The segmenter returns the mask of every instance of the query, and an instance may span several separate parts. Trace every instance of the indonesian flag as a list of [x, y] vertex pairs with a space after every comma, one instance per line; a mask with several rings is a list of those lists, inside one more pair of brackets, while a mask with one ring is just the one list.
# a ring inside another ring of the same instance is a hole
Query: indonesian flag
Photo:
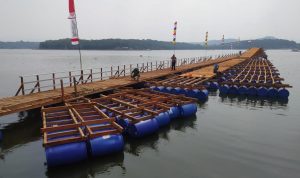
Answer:
[[76, 16], [75, 9], [74, 0], [69, 0], [69, 17], [71, 24], [71, 30], [72, 34], [71, 41], [72, 45], [78, 45], [79, 43], [78, 31], [77, 26]]

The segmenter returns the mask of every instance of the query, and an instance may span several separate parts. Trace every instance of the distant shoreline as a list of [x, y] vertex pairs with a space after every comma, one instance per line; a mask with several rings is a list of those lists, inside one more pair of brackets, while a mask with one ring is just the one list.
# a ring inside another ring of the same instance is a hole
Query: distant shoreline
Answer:
[[[82, 39], [80, 42], [80, 46], [82, 50], [105, 50], [122, 51], [126, 51], [167, 50], [172, 50], [175, 48], [171, 42], [152, 40], [148, 39], [147, 40], [127, 39], [114, 39], [92, 40], [86, 40]], [[300, 45], [294, 41], [292, 41], [281, 39], [261, 39], [253, 40], [235, 41], [231, 38], [230, 42], [226, 42], [222, 44], [222, 41], [214, 40], [208, 43], [207, 50], [241, 50], [248, 49], [252, 47], [260, 47], [266, 49], [299, 49]], [[74, 46], [70, 44], [70, 39], [60, 39], [58, 40], [49, 40], [42, 42], [26, 42], [22, 41], [16, 42], [0, 42], [0, 49], [30, 49], [53, 50], [77, 50], [79, 46]], [[195, 43], [179, 42], [175, 44], [176, 50], [206, 50], [206, 46], [203, 45], [203, 43]]]

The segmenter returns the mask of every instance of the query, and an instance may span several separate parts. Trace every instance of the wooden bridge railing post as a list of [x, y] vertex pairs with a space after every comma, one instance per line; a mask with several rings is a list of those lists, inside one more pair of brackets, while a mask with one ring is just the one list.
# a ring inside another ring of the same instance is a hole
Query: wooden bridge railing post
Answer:
[[131, 76], [132, 68], [132, 64], [130, 64], [130, 74]]
[[152, 63], [152, 61], [150, 65], [151, 65], [151, 72], [152, 70], [152, 66], [153, 68]]
[[126, 65], [123, 66], [124, 74], [123, 76], [125, 77], [126, 75]]
[[111, 66], [111, 78], [113, 75], [113, 66]]
[[53, 87], [54, 91], [56, 88], [56, 84], [55, 77], [55, 73], [52, 73]]
[[20, 79], [21, 77], [21, 87], [22, 95], [25, 95], [24, 83], [24, 79], [21, 75]]
[[[77, 97], [77, 90], [76, 79], [77, 78], [73, 77], [74, 89], [75, 97]], [[101, 69], [102, 69], [102, 68], [101, 67]]]
[[61, 78], [60, 82], [61, 88], [61, 95], [63, 102], [64, 100], [64, 89], [63, 80]]
[[90, 78], [91, 76], [90, 80], [92, 84], [93, 81], [93, 71], [94, 70], [90, 69]]
[[103, 70], [104, 69], [100, 68], [100, 77], [102, 81], [103, 79]]
[[156, 62], [156, 70], [158, 70], [158, 69], [157, 66], [158, 68], [157, 64], [157, 60]]
[[147, 63], [147, 73], [149, 71], [148, 66], [149, 68], [148, 61]]
[[69, 78], [70, 88], [72, 85], [72, 74], [70, 70], [69, 74]]
[[83, 70], [81, 70], [81, 82], [83, 85], [84, 81]]
[[37, 82], [38, 92], [42, 91], [40, 89], [40, 84], [39, 75], [36, 75]]

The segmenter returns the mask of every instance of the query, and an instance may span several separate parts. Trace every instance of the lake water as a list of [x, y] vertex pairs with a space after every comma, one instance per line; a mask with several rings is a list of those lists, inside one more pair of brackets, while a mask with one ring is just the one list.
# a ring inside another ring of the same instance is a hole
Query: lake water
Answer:
[[[125, 151], [119, 154], [90, 160], [73, 166], [56, 169], [47, 169], [45, 162], [45, 156], [40, 133], [41, 121], [39, 112], [13, 114], [0, 118], [0, 128], [4, 136], [3, 140], [0, 144], [0, 177], [81, 177], [173, 177], [234, 178], [295, 178], [300, 176], [300, 92], [296, 92], [300, 90], [300, 53], [291, 52], [287, 50], [268, 50], [269, 59], [279, 70], [285, 81], [293, 86], [288, 102], [268, 101], [245, 98], [220, 98], [217, 93], [210, 93], [209, 100], [204, 103], [199, 103], [198, 111], [195, 117], [175, 120], [168, 127], [161, 129], [158, 133], [146, 138], [136, 140], [126, 139]], [[0, 96], [10, 96], [14, 94], [19, 83], [18, 76], [21, 75], [79, 69], [79, 61], [76, 51], [11, 50], [0, 50], [0, 79], [1, 83]], [[83, 51], [84, 68], [99, 67], [107, 67], [115, 65], [161, 60], [171, 57], [172, 51]], [[178, 58], [224, 54], [232, 51], [186, 51], [176, 51]]]

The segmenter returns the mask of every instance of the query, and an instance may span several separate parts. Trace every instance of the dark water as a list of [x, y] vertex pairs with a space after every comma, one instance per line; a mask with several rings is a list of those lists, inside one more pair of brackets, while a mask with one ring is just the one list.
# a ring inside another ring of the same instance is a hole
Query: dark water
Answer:
[[[4, 138], [0, 146], [0, 177], [106, 177], [192, 177], [215, 178], [297, 178], [300, 174], [300, 95], [299, 90], [300, 70], [300, 53], [295, 53], [288, 51], [270, 51], [266, 51], [273, 63], [279, 70], [286, 83], [293, 85], [289, 101], [282, 102], [257, 100], [249, 98], [220, 98], [217, 93], [211, 93], [207, 102], [199, 104], [197, 115], [194, 117], [175, 120], [170, 126], [160, 129], [159, 133], [143, 139], [135, 140], [127, 139], [124, 153], [90, 160], [73, 166], [48, 170], [44, 164], [45, 158], [40, 132], [41, 120], [38, 112], [28, 113], [21, 113], [0, 118], [0, 122]], [[152, 51], [153, 55], [164, 57], [168, 56], [169, 51], [159, 52]], [[197, 51], [190, 52], [197, 57]], [[184, 50], [183, 55], [188, 52]]]

